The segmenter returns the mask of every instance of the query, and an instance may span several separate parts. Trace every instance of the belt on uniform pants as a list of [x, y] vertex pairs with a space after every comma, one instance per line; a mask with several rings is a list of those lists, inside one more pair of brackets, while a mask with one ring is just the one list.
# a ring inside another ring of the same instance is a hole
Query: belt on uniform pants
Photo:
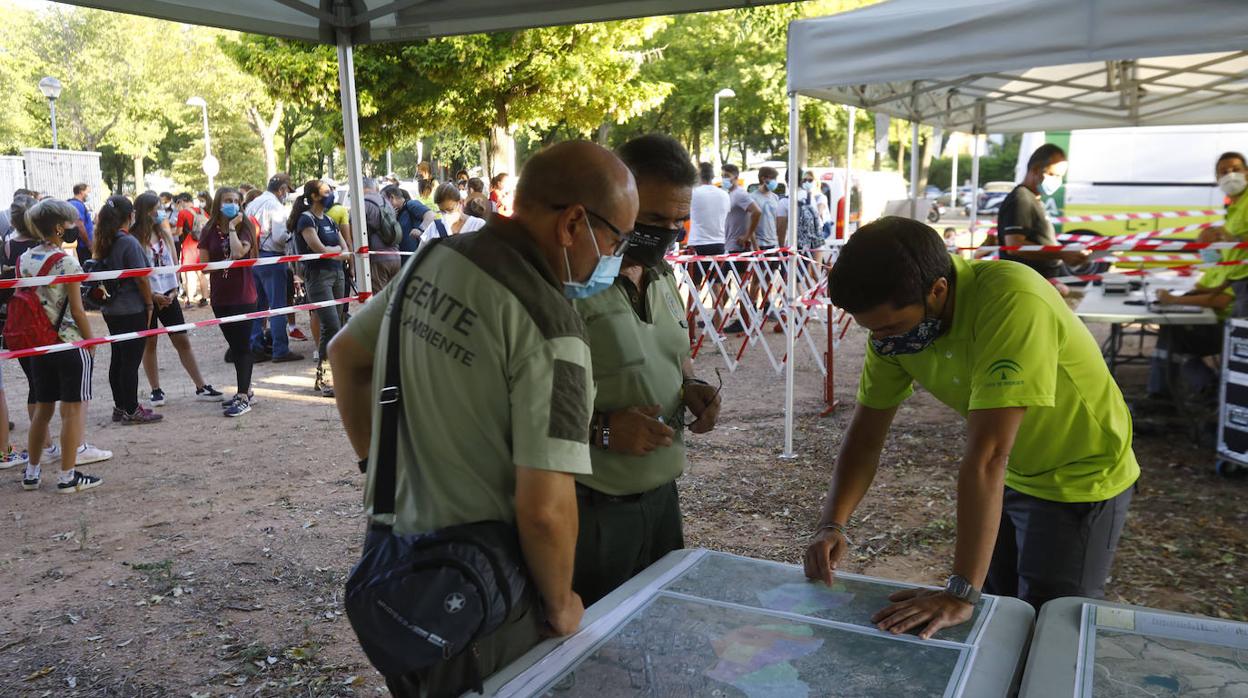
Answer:
[[583, 499], [593, 504], [635, 503], [649, 496], [668, 485], [662, 485], [657, 488], [640, 493], [624, 495], [610, 495], [591, 488], [577, 482], [575, 486], [578, 499]]

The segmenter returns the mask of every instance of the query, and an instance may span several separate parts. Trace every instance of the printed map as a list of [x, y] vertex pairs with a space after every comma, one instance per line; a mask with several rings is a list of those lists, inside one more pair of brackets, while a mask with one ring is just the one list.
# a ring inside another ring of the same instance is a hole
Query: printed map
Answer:
[[[833, 695], [844, 698], [878, 696], [944, 696], [951, 689], [964, 649], [939, 644], [911, 642], [818, 624], [794, 621], [755, 611], [661, 594], [546, 690], [544, 696], [590, 696], [597, 698], [632, 696], [712, 696], [758, 698], [802, 698]], [[798, 598], [798, 606], [809, 602]]]
[[1093, 675], [1093, 695], [1099, 698], [1123, 698], [1138, 696], [1181, 696], [1217, 698], [1248, 697], [1248, 650], [1239, 648], [1097, 628], [1096, 632]]
[[[874, 627], [870, 620], [871, 616], [889, 604], [888, 595], [907, 587], [893, 585], [847, 576], [838, 577], [831, 587], [808, 581], [801, 569], [793, 566], [747, 559], [723, 554], [711, 553], [700, 560], [694, 567], [666, 586], [664, 590], [769, 610], [780, 611], [867, 627]], [[968, 643], [973, 631], [979, 624], [984, 607], [982, 600], [971, 621], [939, 632], [935, 638]]]

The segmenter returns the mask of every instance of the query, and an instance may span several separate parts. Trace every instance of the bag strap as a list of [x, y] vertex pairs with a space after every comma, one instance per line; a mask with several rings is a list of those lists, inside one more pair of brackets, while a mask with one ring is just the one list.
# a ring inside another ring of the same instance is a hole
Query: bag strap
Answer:
[[67, 255], [62, 252], [57, 252], [45, 260], [38, 273], [37, 276], [46, 276], [54, 264]]
[[449, 236], [449, 232], [444, 223], [441, 219], [435, 219], [434, 223], [438, 231], [440, 238], [445, 238]]
[[[405, 290], [416, 268], [438, 241], [434, 239], [421, 248], [401, 273], [388, 310], [389, 324], [386, 347], [383, 385], [378, 394], [378, 403], [380, 407], [380, 421], [379, 442], [374, 465], [376, 469], [373, 496], [373, 515], [394, 514], [397, 467], [398, 424], [402, 409], [400, 362], [399, 356], [402, 306], [406, 297]], [[389, 530], [390, 526], [373, 522], [372, 527], [376, 530]]]

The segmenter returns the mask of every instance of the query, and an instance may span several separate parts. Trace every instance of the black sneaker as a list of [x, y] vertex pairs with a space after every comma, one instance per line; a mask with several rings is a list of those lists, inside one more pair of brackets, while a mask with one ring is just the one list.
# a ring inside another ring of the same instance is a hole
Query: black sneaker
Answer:
[[166, 395], [162, 389], [153, 389], [151, 393], [149, 401], [153, 407], [158, 407], [166, 404]]
[[721, 331], [725, 334], [740, 334], [745, 333], [745, 329], [740, 321], [735, 321], [723, 327]]
[[89, 475], [76, 471], [73, 478], [69, 483], [58, 482], [57, 487], [57, 492], [67, 494], [81, 492], [93, 488], [102, 484], [102, 479], [96, 476]]
[[272, 357], [272, 355], [263, 351], [252, 350], [251, 353], [254, 363], [259, 363], [268, 362]]
[[117, 407], [114, 407], [112, 413], [112, 422], [116, 423], [122, 421], [126, 413], [121, 409]]
[[41, 477], [37, 477], [31, 478], [23, 478], [22, 482], [22, 486], [25, 491], [34, 491], [39, 489], [41, 482]]
[[219, 391], [215, 390], [210, 384], [207, 384], [195, 390], [196, 400], [217, 402], [223, 400], [223, 394]]
[[274, 363], [280, 363], [298, 361], [303, 360], [303, 355], [293, 352], [288, 352], [284, 354], [273, 356], [271, 361]]

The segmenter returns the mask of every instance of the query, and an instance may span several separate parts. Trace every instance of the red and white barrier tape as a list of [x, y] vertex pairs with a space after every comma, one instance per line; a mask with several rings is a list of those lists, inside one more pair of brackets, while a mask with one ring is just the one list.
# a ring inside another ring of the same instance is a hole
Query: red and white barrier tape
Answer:
[[1093, 239], [1100, 241], [1110, 241], [1118, 243], [1141, 241], [1163, 236], [1198, 231], [1224, 224], [1223, 220], [1162, 229], [1128, 235], [1110, 236], [1100, 236], [1085, 234], [1070, 234], [1064, 233], [1057, 236], [1060, 241], [1075, 241]]
[[1186, 276], [1218, 267], [1237, 266], [1248, 265], [1248, 260], [1236, 260], [1211, 263], [1202, 263], [1144, 269], [1136, 269], [1119, 271], [1103, 274], [1074, 275], [1047, 279], [1052, 283], [1074, 283], [1096, 281], [1114, 277], [1127, 277], [1154, 276], [1171, 273]]
[[1197, 217], [1222, 215], [1222, 210], [1176, 210], [1174, 211], [1140, 212], [1132, 213], [1098, 214], [1078, 216], [1066, 216], [1053, 218], [1052, 223], [1099, 222], [1180, 218]]
[[303, 311], [310, 311], [363, 300], [359, 295], [347, 298], [295, 305], [282, 308], [185, 323], [178, 325], [112, 335], [20, 350], [0, 352], [0, 360], [14, 359], [42, 355], [78, 348], [85, 348], [142, 338], [167, 334], [199, 328], [278, 316]]
[[1073, 251], [1103, 252], [1107, 251], [1120, 252], [1187, 252], [1205, 249], [1239, 249], [1248, 248], [1248, 242], [1223, 242], [1205, 243], [1185, 241], [1160, 241], [1151, 243], [1145, 242], [1129, 244], [1115, 244], [1106, 242], [1088, 243], [1071, 243], [1063, 245], [1025, 245], [1003, 246], [986, 246], [975, 249], [987, 251], [1019, 251], [1028, 252], [1037, 251], [1050, 252]]
[[712, 261], [716, 262], [729, 261], [752, 261], [763, 260], [774, 261], [787, 259], [794, 250], [788, 247], [763, 250], [758, 250], [729, 253], [718, 255], [690, 255], [686, 254], [668, 255], [664, 258], [670, 263], [683, 263]]
[[262, 257], [204, 263], [197, 263], [160, 267], [153, 267], [74, 274], [27, 277], [12, 279], [0, 279], [0, 289], [45, 286], [57, 284], [76, 283], [93, 280], [109, 280], [139, 278], [159, 274], [221, 270], [239, 268], [246, 268], [305, 261], [344, 259], [352, 253], [326, 253], [324, 254], [290, 255], [275, 257]]

